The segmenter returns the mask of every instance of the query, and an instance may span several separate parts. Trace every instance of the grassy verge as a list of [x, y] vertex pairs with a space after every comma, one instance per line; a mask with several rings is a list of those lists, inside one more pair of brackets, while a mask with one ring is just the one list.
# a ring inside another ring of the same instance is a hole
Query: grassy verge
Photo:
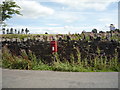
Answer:
[[0, 67], [2, 67], [2, 60], [0, 58]]
[[2, 53], [0, 49], [0, 67], [2, 67]]
[[17, 38], [22, 39], [30, 37], [31, 39], [36, 36], [54, 36], [58, 34], [3, 34], [1, 35], [0, 36], [1, 37], [3, 37], [8, 39]]
[[[3, 37], [8, 39], [17, 38], [21, 39], [21, 40], [25, 38], [29, 38], [28, 37], [32, 39], [33, 39], [38, 36], [44, 36], [48, 37], [53, 36], [60, 36], [61, 35], [65, 37], [61, 37], [66, 40], [67, 39], [66, 35], [67, 37], [69, 35], [71, 38], [71, 40], [79, 40], [83, 39], [83, 35], [82, 34], [78, 35], [79, 34], [72, 34], [74, 35], [70, 34], [72, 35], [66, 34], [4, 34], [2, 35], [1, 33], [0, 38], [2, 38]], [[117, 35], [113, 35], [111, 38], [111, 40], [115, 40], [119, 42], [120, 41], [120, 37], [116, 34]], [[89, 35], [88, 35], [86, 36], [85, 37], [86, 42], [87, 41], [91, 41]], [[106, 37], [104, 36], [102, 36], [101, 39], [106, 40]], [[97, 37], [94, 37], [95, 40]]]
[[109, 60], [106, 59], [108, 58], [102, 58], [96, 57], [95, 59], [91, 60], [86, 60], [88, 59], [81, 60], [80, 56], [80, 52], [78, 52], [78, 57], [76, 62], [76, 60], [71, 53], [71, 61], [69, 62], [66, 60], [60, 61], [59, 56], [56, 52], [56, 54], [54, 54], [54, 57], [53, 62], [47, 64], [46, 62], [46, 64], [42, 62], [44, 60], [38, 59], [37, 59], [35, 55], [31, 52], [30, 51], [28, 56], [25, 51], [21, 51], [21, 56], [16, 56], [12, 55], [8, 49], [4, 48], [2, 57], [3, 59], [2, 67], [3, 66], [5, 68], [16, 69], [33, 70], [46, 70], [59, 71], [76, 72], [119, 72], [120, 70], [120, 64], [118, 64], [118, 61], [116, 57], [113, 58]]

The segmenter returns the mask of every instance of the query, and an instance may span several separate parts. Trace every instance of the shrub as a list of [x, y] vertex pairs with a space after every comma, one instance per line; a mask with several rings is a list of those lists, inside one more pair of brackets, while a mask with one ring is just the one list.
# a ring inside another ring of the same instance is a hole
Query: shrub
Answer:
[[[73, 54], [70, 55], [70, 61], [69, 61], [65, 59], [62, 61], [60, 61], [60, 57], [58, 53], [54, 53], [51, 57], [53, 62], [50, 63], [52, 64], [46, 63], [44, 63], [42, 59], [37, 59], [34, 53], [30, 51], [29, 50], [28, 56], [24, 50], [21, 50], [21, 56], [16, 56], [11, 54], [11, 53], [7, 48], [3, 48], [3, 57], [2, 55], [3, 62], [2, 66], [6, 68], [15, 69], [23, 69], [40, 70], [46, 70], [61, 71], [78, 72], [98, 72], [103, 71], [101, 72], [106, 71], [115, 71], [119, 72], [120, 70], [120, 64], [119, 66], [117, 57], [114, 57], [108, 60], [108, 58], [107, 57], [103, 58], [101, 55], [101, 57], [97, 56], [93, 59], [88, 60], [87, 58], [83, 59], [81, 59], [81, 54], [78, 48], [76, 48], [78, 58], [75, 58]], [[99, 49], [98, 51], [100, 52]]]

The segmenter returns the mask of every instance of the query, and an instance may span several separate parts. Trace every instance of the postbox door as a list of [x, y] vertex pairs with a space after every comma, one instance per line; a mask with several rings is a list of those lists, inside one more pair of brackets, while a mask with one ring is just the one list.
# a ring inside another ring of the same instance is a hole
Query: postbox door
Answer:
[[51, 47], [52, 53], [55, 52], [57, 52], [57, 41], [51, 41]]

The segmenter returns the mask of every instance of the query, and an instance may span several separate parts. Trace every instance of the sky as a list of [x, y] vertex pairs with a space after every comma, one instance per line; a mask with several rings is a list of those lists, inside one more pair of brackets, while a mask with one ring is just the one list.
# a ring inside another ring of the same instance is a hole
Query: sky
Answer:
[[114, 24], [117, 29], [118, 27], [118, 0], [13, 0], [21, 7], [20, 11], [23, 16], [15, 15], [14, 15], [12, 19], [6, 20], [7, 25], [8, 24], [7, 28], [11, 27], [17, 29], [22, 29], [28, 28], [30, 31], [30, 33], [41, 34], [47, 32], [50, 34], [66, 34], [70, 32], [71, 33], [80, 33], [84, 30], [88, 32], [93, 31], [91, 30], [95, 28], [99, 31], [109, 31], [109, 26], [110, 24]]

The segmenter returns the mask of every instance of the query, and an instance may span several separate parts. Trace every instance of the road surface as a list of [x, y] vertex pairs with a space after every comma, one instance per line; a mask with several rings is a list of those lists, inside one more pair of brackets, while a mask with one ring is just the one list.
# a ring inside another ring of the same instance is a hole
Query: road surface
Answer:
[[0, 90], [2, 89], [2, 68], [0, 66]]
[[2, 72], [2, 87], [5, 88], [118, 88], [118, 72], [63, 72], [45, 71], [36, 71], [28, 70], [30, 71], [24, 70], [13, 70], [3, 69]]

